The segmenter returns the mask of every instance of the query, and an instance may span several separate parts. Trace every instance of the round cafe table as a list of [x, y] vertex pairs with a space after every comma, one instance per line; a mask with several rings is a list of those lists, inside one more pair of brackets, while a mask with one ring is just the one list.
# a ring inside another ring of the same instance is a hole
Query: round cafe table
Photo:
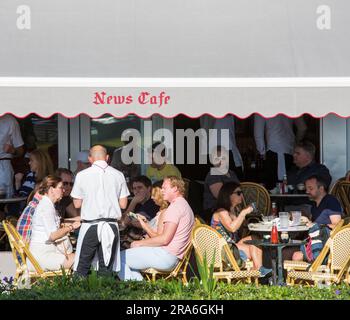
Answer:
[[[272, 223], [268, 223], [261, 222], [257, 223], [250, 223], [248, 226], [249, 230], [251, 231], [265, 233], [270, 233], [272, 228]], [[302, 225], [289, 225], [289, 227], [287, 228], [279, 228], [281, 227], [277, 226], [279, 232], [299, 232], [308, 231], [309, 229], [309, 227], [304, 224]]]
[[[273, 285], [279, 285], [281, 286], [285, 284], [283, 274], [282, 253], [282, 249], [286, 247], [295, 246], [299, 246], [305, 243], [307, 241], [295, 240], [291, 240], [286, 243], [281, 243], [273, 244], [267, 241], [259, 240], [248, 240], [243, 242], [246, 244], [253, 245], [262, 247], [266, 248], [270, 250], [271, 261], [272, 265], [272, 275]], [[273, 250], [277, 250], [277, 265], [276, 262], [276, 257]], [[277, 275], [276, 268], [278, 271], [278, 278]]]
[[15, 197], [13, 198], [0, 198], [0, 204], [7, 204], [14, 203], [24, 201], [28, 200], [27, 199], [27, 197]]

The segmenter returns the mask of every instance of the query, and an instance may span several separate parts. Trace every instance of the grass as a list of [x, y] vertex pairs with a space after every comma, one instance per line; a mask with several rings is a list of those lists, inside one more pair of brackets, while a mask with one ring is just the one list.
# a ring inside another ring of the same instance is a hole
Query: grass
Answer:
[[159, 280], [154, 283], [148, 282], [137, 282], [131, 281], [123, 282], [115, 280], [113, 277], [99, 277], [93, 272], [87, 279], [83, 279], [70, 276], [57, 277], [52, 280], [41, 280], [29, 289], [14, 289], [10, 284], [4, 285], [0, 285], [0, 300], [111, 300], [208, 300], [212, 299], [225, 300], [350, 300], [350, 289], [347, 285], [333, 286], [323, 289], [312, 287], [285, 287], [259, 286], [243, 284], [229, 284], [222, 282], [216, 283], [215, 290], [207, 290], [199, 281], [191, 281], [188, 286], [184, 286], [180, 281], [176, 280], [169, 281]]

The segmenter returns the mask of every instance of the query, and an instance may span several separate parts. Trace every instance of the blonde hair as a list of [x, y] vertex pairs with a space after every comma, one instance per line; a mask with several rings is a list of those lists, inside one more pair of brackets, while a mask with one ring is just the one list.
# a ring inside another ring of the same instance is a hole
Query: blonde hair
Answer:
[[35, 172], [36, 182], [41, 182], [46, 176], [54, 174], [53, 173], [53, 164], [51, 159], [47, 152], [44, 151], [39, 149], [36, 149], [31, 152], [30, 151], [30, 156], [34, 157], [38, 163], [38, 168], [36, 174]]
[[170, 183], [171, 187], [177, 187], [178, 192], [183, 196], [185, 195], [185, 182], [180, 178], [176, 176], [168, 176], [164, 178], [164, 180], [168, 180]]
[[154, 186], [156, 187], [152, 187], [152, 199], [154, 199], [155, 203], [160, 206], [160, 210], [162, 210], [166, 209], [169, 205], [169, 203], [165, 200], [164, 199], [161, 190], [162, 189], [158, 186]]

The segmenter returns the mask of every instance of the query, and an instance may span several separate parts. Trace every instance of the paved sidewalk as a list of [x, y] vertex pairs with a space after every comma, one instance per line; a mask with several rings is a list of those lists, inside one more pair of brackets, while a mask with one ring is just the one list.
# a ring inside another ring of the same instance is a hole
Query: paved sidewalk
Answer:
[[16, 268], [15, 264], [13, 260], [12, 252], [10, 251], [0, 251], [0, 281], [3, 282], [3, 278], [6, 277], [10, 278], [11, 276], [14, 277]]

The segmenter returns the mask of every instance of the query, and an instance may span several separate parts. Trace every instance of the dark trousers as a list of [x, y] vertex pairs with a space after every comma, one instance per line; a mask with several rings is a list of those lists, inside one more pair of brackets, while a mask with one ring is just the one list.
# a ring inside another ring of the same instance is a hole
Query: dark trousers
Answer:
[[[273, 189], [278, 181], [278, 154], [269, 150], [266, 154], [266, 159], [264, 162], [263, 167], [263, 171], [261, 175], [262, 177], [262, 182], [265, 183], [266, 187], [268, 190]], [[288, 154], [284, 154], [285, 163], [286, 169], [287, 172], [293, 164], [293, 156]]]
[[110, 224], [111, 227], [115, 235], [112, 248], [111, 258], [108, 266], [105, 265], [103, 257], [103, 253], [101, 244], [98, 240], [97, 229], [97, 224], [91, 226], [86, 233], [82, 244], [79, 258], [79, 262], [77, 268], [76, 273], [81, 276], [87, 276], [91, 266], [92, 261], [97, 251], [99, 262], [99, 266], [98, 270], [99, 274], [110, 275], [112, 274], [113, 267], [116, 247], [119, 241], [119, 235], [118, 228], [114, 224]]

